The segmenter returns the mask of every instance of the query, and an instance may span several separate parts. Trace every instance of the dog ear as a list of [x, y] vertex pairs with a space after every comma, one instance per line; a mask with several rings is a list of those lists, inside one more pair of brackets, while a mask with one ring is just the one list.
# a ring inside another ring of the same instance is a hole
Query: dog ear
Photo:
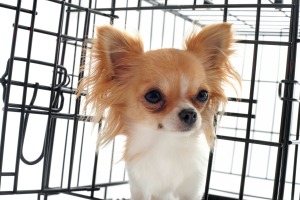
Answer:
[[233, 87], [237, 94], [239, 93], [237, 88], [233, 82], [233, 81], [237, 81], [241, 86], [241, 80], [239, 75], [231, 65], [229, 60], [229, 56], [234, 52], [231, 47], [234, 41], [233, 38], [233, 34], [231, 24], [227, 23], [220, 23], [207, 26], [198, 33], [194, 31], [186, 40], [185, 47], [187, 51], [192, 53], [199, 59], [203, 66], [206, 72], [207, 82], [211, 89], [210, 100], [211, 98], [211, 110], [216, 111], [221, 103], [224, 110], [225, 105], [227, 102], [227, 98], [224, 91], [224, 84], [228, 84]]
[[227, 23], [221, 23], [219, 24], [215, 24], [207, 26], [198, 33], [195, 31], [187, 38], [186, 43], [186, 50], [190, 51], [199, 57], [206, 68], [212, 67], [217, 65], [219, 66], [223, 64], [233, 52], [231, 49], [231, 46], [233, 42], [233, 35], [231, 27], [231, 24]]
[[[86, 61], [88, 62], [80, 69], [86, 71], [85, 76], [80, 80], [77, 91], [78, 96], [87, 90], [85, 97], [85, 102], [83, 110], [87, 110], [87, 107], [90, 106], [90, 115], [93, 116], [91, 120], [96, 123], [100, 122], [105, 114], [105, 122], [103, 126], [102, 133], [98, 140], [98, 147], [102, 144], [106, 144], [112, 140], [117, 135], [123, 132], [123, 125], [120, 120], [120, 114], [123, 100], [126, 89], [126, 83], [132, 74], [130, 70], [133, 66], [132, 62], [134, 61], [136, 57], [143, 53], [143, 44], [139, 37], [134, 37], [111, 26], [102, 26], [96, 28], [96, 37], [93, 39], [91, 49], [87, 51]], [[106, 108], [110, 108], [108, 113]]]
[[134, 37], [130, 35], [124, 31], [119, 30], [111, 26], [102, 26], [97, 28], [96, 33], [96, 37], [93, 42], [92, 53], [93, 62], [98, 62], [101, 68], [105, 69], [112, 74], [110, 78], [121, 78], [124, 74], [130, 65], [129, 61], [139, 54], [143, 53], [143, 43], [139, 37]]

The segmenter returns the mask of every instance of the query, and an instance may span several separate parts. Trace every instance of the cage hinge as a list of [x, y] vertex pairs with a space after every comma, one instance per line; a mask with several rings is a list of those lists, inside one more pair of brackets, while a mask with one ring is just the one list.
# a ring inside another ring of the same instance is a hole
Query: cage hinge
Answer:
[[[294, 80], [281, 80], [279, 83], [278, 91], [278, 95], [281, 100], [284, 101], [296, 102], [300, 102], [300, 83], [298, 81]], [[283, 97], [283, 90], [284, 90], [282, 86], [284, 84], [292, 84], [293, 86], [293, 97], [291, 98], [287, 97]]]

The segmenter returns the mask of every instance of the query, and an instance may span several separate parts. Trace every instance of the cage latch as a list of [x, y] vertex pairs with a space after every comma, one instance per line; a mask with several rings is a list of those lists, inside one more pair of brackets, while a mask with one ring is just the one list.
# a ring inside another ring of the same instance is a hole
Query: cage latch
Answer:
[[[298, 102], [300, 102], [300, 83], [298, 81], [294, 80], [281, 80], [279, 84], [278, 90], [278, 94], [279, 98], [283, 101]], [[292, 98], [284, 97], [283, 96], [283, 90], [284, 90], [282, 86], [284, 84], [292, 84], [293, 86], [293, 96]]]

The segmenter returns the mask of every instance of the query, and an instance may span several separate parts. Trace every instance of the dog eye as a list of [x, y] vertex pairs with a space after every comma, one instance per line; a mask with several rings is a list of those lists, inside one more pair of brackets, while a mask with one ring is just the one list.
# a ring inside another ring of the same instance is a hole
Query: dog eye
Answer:
[[147, 92], [144, 97], [145, 97], [146, 100], [150, 103], [155, 104], [161, 101], [162, 99], [162, 94], [157, 90], [152, 90], [148, 92]]
[[196, 98], [197, 100], [203, 103], [205, 103], [208, 99], [208, 92], [205, 90], [201, 90], [198, 94]]

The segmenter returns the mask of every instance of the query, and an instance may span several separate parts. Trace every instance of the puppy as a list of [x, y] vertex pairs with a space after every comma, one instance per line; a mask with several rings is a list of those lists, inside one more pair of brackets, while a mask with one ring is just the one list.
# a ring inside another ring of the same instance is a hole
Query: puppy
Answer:
[[213, 120], [220, 107], [224, 108], [227, 98], [223, 89], [225, 83], [234, 87], [232, 80], [240, 81], [240, 77], [230, 64], [228, 58], [233, 52], [231, 48], [233, 41], [233, 36], [230, 23], [222, 23], [207, 26], [199, 32], [195, 31], [190, 34], [185, 41], [184, 50], [180, 50], [172, 48], [144, 51], [141, 39], [137, 36], [132, 36], [111, 26], [97, 27], [96, 37], [92, 42], [90, 69], [87, 76], [81, 80], [78, 89], [78, 95], [87, 87], [86, 103], [92, 110], [93, 122], [100, 122], [104, 115], [103, 126], [98, 141], [98, 145], [104, 145], [110, 142], [119, 134], [124, 134], [127, 138], [123, 158], [126, 164], [131, 191], [131, 200], [198, 200], [202, 198], [205, 182], [209, 150], [213, 148], [215, 136]]

